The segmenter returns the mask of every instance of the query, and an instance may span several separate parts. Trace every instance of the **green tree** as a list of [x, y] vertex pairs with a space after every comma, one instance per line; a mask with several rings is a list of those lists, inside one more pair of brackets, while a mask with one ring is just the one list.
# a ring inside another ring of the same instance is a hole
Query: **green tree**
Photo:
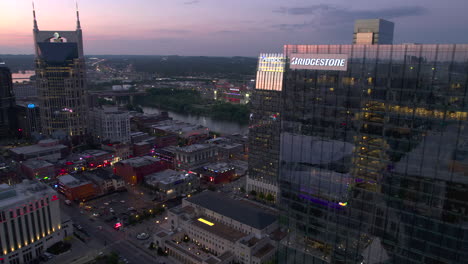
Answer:
[[258, 196], [258, 198], [263, 200], [264, 198], [265, 200], [265, 194], [262, 192], [260, 192]]
[[275, 200], [274, 196], [270, 193], [269, 192], [266, 196], [266, 200], [272, 202]]
[[251, 190], [250, 193], [250, 195], [255, 196], [257, 195], [257, 192], [255, 190]]
[[244, 187], [241, 187], [240, 190], [242, 193], [246, 193], [244, 192], [246, 191]]

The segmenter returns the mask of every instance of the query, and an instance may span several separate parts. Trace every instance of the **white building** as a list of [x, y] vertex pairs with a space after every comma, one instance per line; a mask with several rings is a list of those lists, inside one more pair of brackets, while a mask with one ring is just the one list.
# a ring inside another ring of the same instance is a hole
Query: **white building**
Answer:
[[89, 130], [92, 134], [96, 142], [101, 142], [107, 140], [114, 142], [120, 142], [125, 143], [130, 142], [130, 117], [128, 113], [129, 112], [119, 111], [117, 107], [105, 107], [101, 108], [94, 108], [90, 111], [89, 116]]
[[27, 263], [43, 254], [47, 248], [60, 241], [66, 236], [71, 234], [70, 230], [63, 230], [62, 225], [59, 204], [59, 199], [56, 192], [45, 184], [39, 182], [24, 180], [23, 183], [12, 186], [4, 184], [0, 185], [0, 263], [17, 264]]
[[[163, 248], [171, 257], [183, 263], [203, 263], [223, 264], [232, 262], [248, 264], [259, 264], [273, 260], [276, 252], [276, 243], [271, 239], [278, 228], [276, 216], [244, 201], [234, 200], [219, 193], [206, 191], [190, 198], [184, 199], [182, 205], [171, 209], [168, 214], [173, 234], [162, 235], [158, 233], [155, 237], [155, 244]], [[207, 251], [212, 257], [206, 255]]]

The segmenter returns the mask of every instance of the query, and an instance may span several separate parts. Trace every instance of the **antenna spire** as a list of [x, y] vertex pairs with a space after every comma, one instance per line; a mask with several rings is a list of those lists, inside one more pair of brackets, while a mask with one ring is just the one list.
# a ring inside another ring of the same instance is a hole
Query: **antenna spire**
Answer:
[[77, 30], [80, 30], [81, 28], [79, 16], [78, 3], [78, 2], [79, 1], [75, 0], [76, 8], [77, 24]]
[[34, 26], [34, 30], [38, 30], [37, 20], [36, 19], [35, 8], [34, 1], [32, 1], [33, 15]]

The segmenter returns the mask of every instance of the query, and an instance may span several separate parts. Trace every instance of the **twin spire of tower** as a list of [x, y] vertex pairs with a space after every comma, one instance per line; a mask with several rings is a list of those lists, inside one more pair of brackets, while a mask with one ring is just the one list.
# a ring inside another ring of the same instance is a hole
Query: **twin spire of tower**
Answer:
[[[33, 12], [33, 16], [34, 30], [38, 30], [38, 27], [36, 17], [34, 1], [32, 1]], [[81, 30], [81, 26], [79, 16], [78, 3], [79, 2], [75, 1], [76, 5], [76, 9], [77, 25], [77, 30]]]

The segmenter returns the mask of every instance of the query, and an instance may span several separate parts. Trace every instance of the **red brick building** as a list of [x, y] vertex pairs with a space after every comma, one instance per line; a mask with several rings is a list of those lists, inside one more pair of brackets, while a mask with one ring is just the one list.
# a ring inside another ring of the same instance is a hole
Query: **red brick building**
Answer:
[[201, 178], [202, 182], [210, 184], [214, 184], [227, 183], [231, 181], [235, 174], [235, 168], [225, 163], [215, 163], [217, 164], [212, 164], [199, 168], [193, 171]]
[[26, 160], [28, 161], [21, 162], [19, 166], [20, 166], [20, 169], [21, 173], [29, 179], [50, 179], [54, 178], [57, 174], [56, 173], [55, 166], [52, 164], [46, 161], [42, 160]]
[[58, 190], [66, 196], [68, 200], [75, 201], [80, 201], [87, 200], [96, 196], [98, 192], [96, 186], [92, 182], [88, 181], [81, 181], [72, 176], [67, 174], [59, 177], [59, 186]]
[[142, 156], [121, 161], [115, 164], [114, 168], [115, 174], [123, 178], [127, 183], [132, 184], [137, 184], [143, 181], [144, 177], [149, 174], [161, 171], [169, 168], [169, 164], [157, 158], [149, 156]]
[[152, 149], [153, 149], [153, 144], [149, 143], [151, 142], [141, 141], [143, 142], [134, 143], [133, 146], [133, 155], [136, 157], [145, 155], [150, 154]]

